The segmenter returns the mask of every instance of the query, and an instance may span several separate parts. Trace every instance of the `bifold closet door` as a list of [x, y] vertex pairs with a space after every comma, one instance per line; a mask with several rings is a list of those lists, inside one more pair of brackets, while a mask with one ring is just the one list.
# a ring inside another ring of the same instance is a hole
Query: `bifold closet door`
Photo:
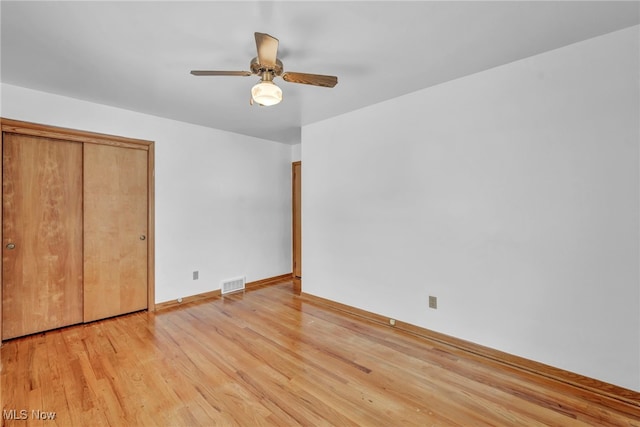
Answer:
[[3, 137], [3, 178], [2, 317], [2, 338], [7, 339], [83, 322], [82, 199], [82, 143], [50, 139], [34, 136], [5, 133]]
[[145, 309], [147, 308], [147, 239], [148, 201], [148, 151], [139, 149], [97, 144], [85, 144], [84, 151], [84, 322], [91, 321]]

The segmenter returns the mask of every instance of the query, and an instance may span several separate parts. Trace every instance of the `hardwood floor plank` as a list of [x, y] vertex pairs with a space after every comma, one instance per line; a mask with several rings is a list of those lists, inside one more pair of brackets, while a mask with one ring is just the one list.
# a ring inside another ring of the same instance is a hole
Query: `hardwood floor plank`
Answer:
[[[8, 341], [0, 348], [0, 380], [3, 415], [2, 426], [112, 426], [196, 426], [207, 425], [230, 426], [549, 426], [640, 426], [640, 407], [504, 364], [439, 342], [310, 303], [295, 294], [290, 281], [213, 299], [184, 304], [155, 313], [142, 312]], [[45, 421], [33, 418], [31, 410], [56, 412], [55, 420]], [[13, 410], [28, 410], [27, 420], [7, 419]]]
[[[432, 341], [432, 348], [436, 351], [449, 354], [452, 359], [459, 355], [463, 355], [466, 360], [476, 362], [467, 368], [462, 365], [456, 367], [455, 371], [462, 373], [467, 377], [495, 388], [500, 388], [514, 395], [535, 400], [551, 409], [562, 411], [563, 407], [557, 401], [545, 397], [548, 392], [547, 387], [552, 387], [557, 391], [556, 395], [562, 397], [565, 390], [568, 395], [580, 397], [586, 404], [593, 403], [598, 403], [617, 410], [626, 415], [637, 417], [639, 405], [630, 404], [566, 384], [547, 377], [542, 377], [530, 371], [517, 369], [512, 366], [498, 363], [488, 364], [492, 366], [496, 365], [503, 367], [499, 371], [492, 367], [485, 376], [482, 367], [486, 367], [489, 360], [476, 354], [471, 354], [453, 346], [443, 345], [437, 341]], [[349, 327], [354, 333], [361, 334], [367, 333], [359, 319], [352, 321]], [[418, 355], [421, 350], [420, 346], [399, 347], [395, 344], [394, 348], [402, 353], [412, 353]], [[396, 337], [401, 336], [403, 332], [399, 331], [395, 335], [382, 339], [373, 335], [369, 335], [369, 339], [383, 345]], [[511, 382], [520, 377], [527, 378], [523, 383], [524, 390]], [[331, 312], [320, 309], [315, 314], [324, 318], [332, 316]], [[545, 384], [536, 391], [530, 388], [540, 383]], [[425, 337], [418, 337], [420, 341], [425, 341]], [[496, 380], [495, 376], [500, 376], [501, 380]], [[427, 338], [426, 342], [430, 342]], [[449, 367], [453, 370], [453, 366]]]

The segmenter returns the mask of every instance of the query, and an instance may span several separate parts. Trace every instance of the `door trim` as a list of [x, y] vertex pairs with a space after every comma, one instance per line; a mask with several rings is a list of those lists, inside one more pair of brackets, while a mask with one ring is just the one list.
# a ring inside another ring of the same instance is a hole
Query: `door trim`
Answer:
[[[301, 174], [301, 161], [292, 162], [292, 205], [292, 276], [294, 284], [294, 290], [297, 292], [301, 292], [301, 277], [296, 276], [296, 255], [299, 248], [297, 247], [295, 235], [296, 235], [296, 229], [300, 229], [300, 247], [302, 243], [302, 236], [301, 224], [298, 223], [301, 221], [301, 188], [300, 191], [300, 200], [297, 200], [295, 188], [296, 187], [296, 167], [299, 166], [299, 170]], [[296, 203], [300, 203], [300, 221], [298, 221], [296, 217]], [[298, 176], [297, 179], [301, 180], [301, 176]], [[301, 263], [301, 259], [297, 260], [297, 261]]]
[[45, 137], [53, 139], [109, 145], [147, 150], [149, 146], [154, 145], [153, 141], [138, 139], [79, 130], [14, 120], [4, 118], [0, 118], [0, 124], [3, 132]]
[[[2, 133], [13, 133], [87, 143], [109, 145], [143, 150], [147, 152], [148, 170], [147, 192], [148, 203], [147, 258], [147, 295], [148, 305], [147, 310], [151, 312], [155, 311], [155, 159], [155, 141], [131, 138], [46, 125], [9, 119], [0, 117], [0, 129]], [[0, 344], [1, 346], [2, 316], [2, 259], [0, 256]], [[0, 162], [0, 181], [3, 180], [2, 162]], [[0, 136], [0, 154], [2, 151], [2, 139]], [[2, 222], [2, 209], [0, 209], [0, 225]]]

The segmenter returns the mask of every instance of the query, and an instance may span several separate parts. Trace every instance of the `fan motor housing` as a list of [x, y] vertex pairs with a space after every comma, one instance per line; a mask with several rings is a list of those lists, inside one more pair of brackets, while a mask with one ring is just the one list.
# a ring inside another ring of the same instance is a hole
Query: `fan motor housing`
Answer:
[[280, 76], [283, 71], [283, 66], [282, 62], [278, 59], [276, 59], [276, 63], [275, 67], [267, 67], [260, 64], [257, 57], [256, 57], [251, 60], [250, 67], [251, 73], [261, 76], [266, 71], [272, 72], [276, 76]]

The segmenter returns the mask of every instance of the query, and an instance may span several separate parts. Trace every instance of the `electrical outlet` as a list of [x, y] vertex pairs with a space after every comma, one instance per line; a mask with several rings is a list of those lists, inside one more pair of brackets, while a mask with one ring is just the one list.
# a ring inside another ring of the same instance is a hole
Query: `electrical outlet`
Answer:
[[436, 309], [437, 309], [437, 297], [433, 296], [429, 296], [429, 308]]
[[199, 278], [199, 271], [193, 271], [193, 280], [198, 280]]

